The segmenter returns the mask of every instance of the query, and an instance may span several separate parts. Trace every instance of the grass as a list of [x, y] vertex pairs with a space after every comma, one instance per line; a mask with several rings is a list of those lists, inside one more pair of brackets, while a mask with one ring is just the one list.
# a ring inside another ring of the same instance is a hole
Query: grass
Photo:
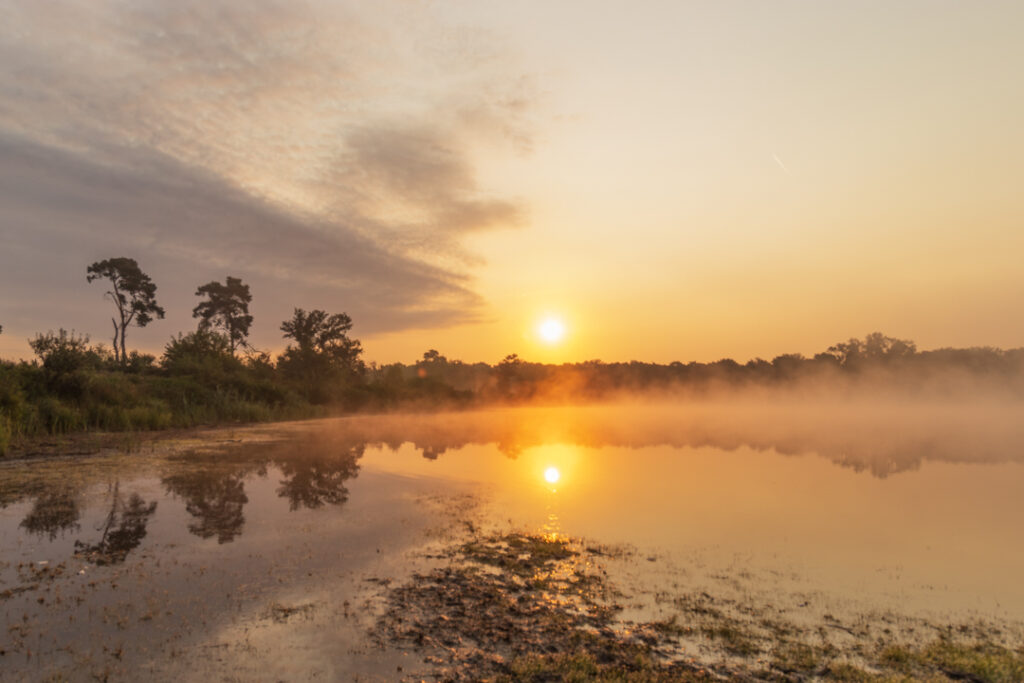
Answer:
[[611, 664], [598, 661], [593, 655], [585, 652], [574, 653], [534, 654], [517, 658], [508, 666], [508, 673], [498, 676], [497, 681], [508, 683], [519, 683], [549, 681], [565, 681], [571, 683], [595, 682], [600, 683], [667, 683], [709, 680], [709, 676], [703, 672], [684, 669], [668, 669], [657, 664], [646, 654], [636, 654], [626, 662], [619, 661]]
[[701, 633], [706, 637], [716, 642], [726, 652], [734, 656], [747, 657], [760, 653], [760, 648], [754, 635], [741, 627], [737, 622], [726, 621], [721, 623], [706, 625], [701, 628]]
[[812, 675], [822, 670], [829, 654], [821, 648], [798, 641], [784, 641], [774, 645], [771, 651], [770, 668], [789, 674]]
[[[79, 371], [74, 382], [66, 381], [54, 386], [48, 385], [43, 369], [29, 365], [13, 366], [0, 364], [0, 456], [28, 447], [34, 440], [83, 432], [140, 432], [230, 423], [248, 423], [322, 416], [325, 411], [278, 387], [237, 378], [233, 381], [209, 382], [200, 377], [163, 375], [155, 373], [134, 375], [118, 371], [89, 370]], [[73, 386], [75, 390], [59, 391], [55, 387]]]
[[914, 677], [943, 676], [947, 678], [961, 680], [979, 680], [991, 683], [1018, 683], [1024, 680], [1024, 649], [1013, 650], [990, 642], [956, 642], [947, 638], [941, 638], [921, 647], [902, 645], [891, 645], [882, 649], [878, 656], [879, 664], [892, 671]]

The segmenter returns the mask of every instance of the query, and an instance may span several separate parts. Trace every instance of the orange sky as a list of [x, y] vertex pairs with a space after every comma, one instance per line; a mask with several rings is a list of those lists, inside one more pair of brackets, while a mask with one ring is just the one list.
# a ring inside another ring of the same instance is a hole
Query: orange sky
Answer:
[[[279, 323], [296, 306], [351, 312], [368, 360], [410, 362], [432, 347], [450, 357], [493, 362], [513, 351], [530, 360], [710, 360], [820, 351], [835, 341], [876, 330], [917, 341], [920, 346], [1024, 345], [1023, 194], [1018, 187], [1024, 174], [1024, 5], [1014, 2], [470, 2], [306, 3], [288, 9], [260, 1], [244, 6], [148, 1], [129, 11], [113, 3], [69, 3], [60, 10], [7, 2], [0, 57], [15, 67], [0, 76], [0, 159], [0, 326], [0, 355], [27, 356], [26, 338], [37, 331], [71, 326], [105, 340], [110, 306], [83, 279], [88, 261], [121, 254], [136, 257], [158, 285], [169, 319], [129, 333], [128, 342], [156, 352], [178, 330], [191, 329], [195, 286], [231, 273], [254, 284], [254, 342], [262, 348], [280, 348]], [[546, 315], [564, 320], [568, 334], [560, 344], [541, 344], [535, 328]]]

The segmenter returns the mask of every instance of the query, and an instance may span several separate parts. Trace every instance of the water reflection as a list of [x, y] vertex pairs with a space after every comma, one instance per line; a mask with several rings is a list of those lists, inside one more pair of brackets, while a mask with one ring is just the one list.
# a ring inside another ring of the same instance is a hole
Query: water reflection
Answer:
[[526, 450], [555, 443], [592, 447], [641, 447], [662, 446], [697, 448], [773, 450], [783, 455], [817, 454], [841, 466], [883, 477], [919, 468], [923, 461], [986, 463], [1024, 461], [1024, 403], [919, 405], [852, 402], [828, 405], [747, 402], [739, 405], [730, 403], [524, 408], [441, 415], [369, 416], [344, 418], [338, 425], [348, 439], [368, 445], [387, 445], [394, 451], [400, 443], [412, 443], [428, 461], [471, 444], [494, 444], [507, 457], [514, 460]]
[[[585, 472], [567, 447], [552, 444], [638, 448], [664, 445], [696, 448], [773, 450], [784, 455], [815, 453], [839, 465], [883, 477], [916, 468], [925, 460], [984, 463], [1024, 461], [1019, 445], [1024, 442], [1024, 419], [1020, 408], [1005, 405], [994, 411], [984, 406], [839, 410], [769, 406], [644, 406], [497, 410], [461, 414], [354, 417], [321, 422], [287, 430], [275, 441], [207, 447], [205, 451], [180, 454], [161, 461], [159, 480], [167, 494], [183, 502], [188, 532], [202, 539], [215, 539], [220, 544], [230, 543], [244, 533], [250, 497], [245, 488], [256, 478], [276, 478], [274, 493], [294, 511], [344, 505], [349, 497], [348, 482], [357, 477], [366, 448], [380, 445], [396, 450], [409, 443], [427, 460], [435, 461], [470, 444], [492, 444], [510, 460], [537, 446], [546, 446], [530, 477], [550, 491], [569, 479], [576, 483]], [[81, 535], [85, 495], [98, 482], [128, 476], [118, 466], [89, 474], [65, 476], [65, 465], [44, 468], [29, 467], [0, 476], [0, 508], [23, 501], [30, 503], [19, 525], [23, 532], [52, 541], [65, 534]], [[79, 554], [103, 563], [120, 563], [146, 536], [146, 525], [156, 510], [156, 502], [143, 499], [138, 493], [125, 494], [116, 480], [107, 491], [100, 539], [79, 538], [74, 544]]]
[[67, 486], [57, 486], [43, 489], [34, 498], [32, 507], [19, 526], [29, 533], [41, 536], [47, 536], [50, 541], [68, 531], [76, 531], [80, 529], [78, 522], [80, 518], [80, 497], [77, 491]]
[[[275, 493], [293, 511], [343, 505], [350, 495], [346, 483], [359, 475], [359, 462], [365, 452], [365, 442], [326, 433], [296, 435], [279, 441], [239, 445], [171, 456], [162, 462], [159, 482], [167, 494], [184, 502], [188, 532], [202, 539], [216, 539], [219, 544], [230, 543], [243, 533], [246, 521], [245, 510], [250, 501], [245, 485], [255, 478], [280, 475]], [[82, 534], [83, 501], [90, 497], [85, 494], [108, 475], [110, 462], [91, 468], [88, 460], [71, 466], [73, 472], [56, 467], [35, 469], [28, 467], [0, 477], [0, 508], [30, 500], [31, 506], [17, 526], [26, 533], [54, 541], [60, 534]], [[125, 493], [118, 478], [103, 493], [104, 513], [96, 529], [100, 538], [79, 538], [74, 541], [75, 556], [96, 564], [121, 564], [146, 536], [147, 525], [156, 512], [157, 502], [144, 499], [138, 492]]]
[[116, 481], [113, 486], [110, 497], [110, 509], [103, 524], [98, 530], [103, 531], [100, 540], [94, 543], [86, 543], [79, 540], [75, 541], [76, 556], [98, 565], [116, 564], [124, 562], [129, 552], [138, 547], [146, 535], [148, 522], [157, 509], [157, 502], [153, 501], [148, 503], [137, 493], [130, 494], [126, 500], [120, 491], [120, 482]]
[[348, 489], [343, 485], [346, 481], [356, 476], [359, 470], [358, 461], [362, 456], [366, 445], [360, 444], [329, 454], [320, 455], [307, 453], [300, 457], [281, 461], [277, 463], [286, 478], [280, 482], [280, 487], [276, 490], [279, 496], [288, 500], [290, 509], [294, 511], [301, 508], [316, 509], [326, 504], [341, 505], [348, 499]]
[[198, 469], [179, 473], [163, 478], [162, 483], [168, 492], [184, 500], [186, 504], [186, 510], [194, 519], [188, 525], [188, 531], [203, 539], [216, 537], [220, 544], [229, 542], [242, 533], [245, 520], [243, 509], [248, 500], [244, 487], [245, 471], [212, 472], [208, 470]]
[[444, 454], [449, 449], [445, 446], [420, 445], [416, 444], [414, 447], [421, 451], [422, 457], [429, 460], [437, 460], [439, 456]]
[[230, 542], [242, 533], [245, 524], [244, 509], [249, 500], [245, 490], [245, 480], [250, 477], [267, 477], [270, 466], [277, 468], [283, 476], [275, 493], [287, 501], [292, 512], [301, 509], [316, 509], [326, 505], [340, 506], [346, 502], [349, 492], [344, 483], [358, 475], [360, 461], [366, 444], [321, 434], [305, 434], [284, 441], [249, 445], [220, 451], [186, 454], [174, 459], [176, 471], [163, 477], [162, 483], [167, 491], [185, 501], [187, 512], [195, 519], [187, 525], [190, 532], [202, 538], [217, 538], [219, 544]]

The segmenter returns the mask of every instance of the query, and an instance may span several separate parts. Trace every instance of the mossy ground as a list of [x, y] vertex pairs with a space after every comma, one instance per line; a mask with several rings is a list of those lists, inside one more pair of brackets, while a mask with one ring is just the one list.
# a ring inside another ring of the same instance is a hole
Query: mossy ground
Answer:
[[917, 638], [904, 639], [885, 623], [857, 622], [851, 626], [828, 614], [817, 628], [803, 625], [750, 605], [740, 606], [703, 592], [664, 597], [672, 609], [671, 617], [636, 624], [622, 620], [621, 593], [609, 580], [601, 564], [607, 553], [577, 541], [522, 532], [472, 538], [452, 545], [444, 554], [449, 564], [415, 576], [407, 584], [388, 588], [385, 613], [374, 630], [381, 643], [421, 651], [436, 680], [664, 682], [705, 680], [886, 682], [951, 680], [999, 683], [1024, 681], [1024, 648], [993, 626], [978, 623], [955, 627], [917, 624]]

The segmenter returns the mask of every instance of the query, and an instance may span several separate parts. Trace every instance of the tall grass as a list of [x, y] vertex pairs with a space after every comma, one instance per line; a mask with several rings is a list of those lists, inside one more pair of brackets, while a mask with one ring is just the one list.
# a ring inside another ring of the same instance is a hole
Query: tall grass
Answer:
[[80, 366], [56, 372], [38, 364], [0, 363], [0, 456], [9, 452], [25, 439], [87, 431], [130, 432], [226, 423], [267, 421], [311, 416], [323, 412], [315, 409], [293, 392], [235, 362], [224, 367], [194, 366], [177, 374], [152, 368], [136, 374], [113, 368]]

